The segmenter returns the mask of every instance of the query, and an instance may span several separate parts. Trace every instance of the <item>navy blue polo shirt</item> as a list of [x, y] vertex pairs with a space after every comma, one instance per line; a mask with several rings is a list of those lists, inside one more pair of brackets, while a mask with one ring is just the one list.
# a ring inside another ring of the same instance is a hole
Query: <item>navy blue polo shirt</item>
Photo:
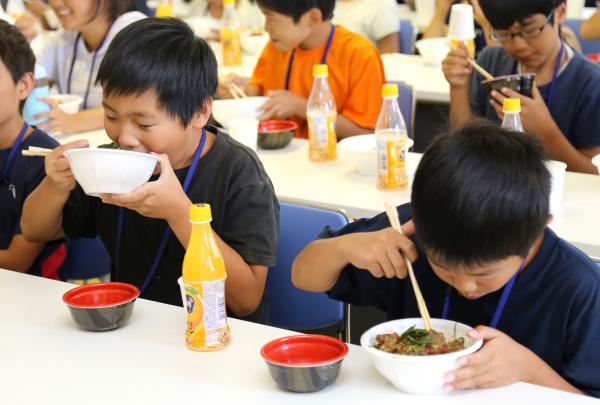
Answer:
[[[554, 120], [564, 135], [575, 148], [582, 149], [600, 146], [600, 66], [587, 59], [580, 52], [575, 52], [573, 57], [561, 73], [557, 76], [554, 92], [549, 110]], [[478, 57], [478, 63], [494, 76], [507, 75], [517, 73], [517, 63], [502, 47], [498, 46], [485, 48]], [[496, 110], [489, 104], [490, 97], [481, 84], [484, 79], [478, 72], [474, 71], [471, 78], [470, 91], [470, 103], [472, 112], [477, 115], [500, 123]], [[550, 83], [539, 87], [540, 92], [548, 104], [547, 100]]]
[[[27, 197], [39, 184], [45, 176], [44, 161], [42, 157], [23, 157], [20, 151], [33, 146], [53, 149], [59, 145], [56, 141], [40, 130], [35, 129], [21, 144], [14, 158], [8, 175], [9, 184], [0, 179], [0, 222], [0, 249], [7, 249], [15, 235], [22, 234], [19, 226], [23, 205]], [[28, 272], [29, 274], [41, 275], [41, 262], [57, 249], [60, 243], [50, 242], [44, 248]], [[0, 169], [3, 168], [11, 148], [0, 150]]]
[[[575, 386], [593, 396], [600, 397], [600, 268], [583, 253], [559, 237], [548, 228], [544, 231], [543, 243], [535, 257], [517, 278], [497, 328], [534, 352], [564, 378]], [[389, 319], [420, 317], [410, 282], [406, 279], [375, 278], [367, 271], [349, 265], [342, 271], [337, 283], [327, 294], [332, 298], [361, 306], [372, 306], [386, 312]], [[471, 301], [453, 292], [448, 318], [472, 326], [489, 325], [502, 292], [501, 290]], [[422, 247], [414, 237], [419, 256], [413, 267], [431, 316], [435, 318], [441, 318], [445, 296], [450, 287], [436, 276], [426, 258]], [[324, 230], [320, 237], [324, 238], [359, 232], [371, 232], [389, 227], [388, 219], [384, 213], [370, 219], [364, 219], [350, 224], [338, 231]], [[410, 219], [410, 204], [398, 207], [402, 224]]]

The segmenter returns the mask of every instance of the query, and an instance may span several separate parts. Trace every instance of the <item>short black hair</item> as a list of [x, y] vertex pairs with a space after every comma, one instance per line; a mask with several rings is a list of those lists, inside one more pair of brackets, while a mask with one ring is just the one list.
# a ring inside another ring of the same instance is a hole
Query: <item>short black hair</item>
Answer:
[[184, 127], [188, 126], [194, 116], [211, 98], [217, 87], [217, 61], [209, 45], [202, 39], [196, 36], [188, 24], [176, 18], [147, 18], [130, 24], [118, 33], [111, 42], [99, 68], [96, 82], [102, 85], [104, 95], [139, 95], [150, 91], [156, 94], [158, 104], [172, 117], [180, 119]]
[[[22, 79], [25, 74], [30, 72], [33, 73], [35, 69], [35, 63], [36, 59], [32, 50], [27, 40], [21, 32], [14, 26], [0, 19], [0, 59], [4, 64], [10, 73], [12, 79], [15, 84]], [[20, 110], [22, 111], [25, 101], [24, 99], [20, 104]]]
[[505, 130], [492, 123], [478, 123], [466, 126], [436, 139], [425, 152], [419, 164], [413, 181], [411, 208], [418, 239], [433, 257], [448, 266], [469, 267], [489, 264], [514, 255], [525, 257], [536, 239], [542, 234], [548, 220], [551, 177], [546, 165], [547, 157], [541, 145], [534, 136]]
[[480, 5], [483, 12], [493, 28], [498, 29], [507, 29], [517, 22], [522, 23], [527, 18], [535, 14], [543, 14], [547, 16], [562, 3], [567, 0], [479, 0]]
[[335, 0], [256, 0], [257, 4], [264, 9], [268, 10], [291, 17], [296, 24], [300, 20], [301, 16], [313, 8], [317, 8], [321, 11], [323, 20], [326, 21], [332, 19], [335, 6]]

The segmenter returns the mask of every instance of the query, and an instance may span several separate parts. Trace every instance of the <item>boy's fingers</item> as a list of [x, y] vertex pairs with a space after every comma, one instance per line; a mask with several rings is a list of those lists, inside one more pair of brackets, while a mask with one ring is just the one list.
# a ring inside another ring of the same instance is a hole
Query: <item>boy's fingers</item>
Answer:
[[416, 228], [412, 219], [408, 221], [401, 225], [402, 233], [406, 236], [411, 236], [415, 234], [416, 232]]
[[406, 278], [407, 270], [404, 259], [401, 254], [398, 250], [392, 248], [387, 251], [388, 258], [392, 265], [394, 269], [395, 273], [395, 277], [400, 278]]

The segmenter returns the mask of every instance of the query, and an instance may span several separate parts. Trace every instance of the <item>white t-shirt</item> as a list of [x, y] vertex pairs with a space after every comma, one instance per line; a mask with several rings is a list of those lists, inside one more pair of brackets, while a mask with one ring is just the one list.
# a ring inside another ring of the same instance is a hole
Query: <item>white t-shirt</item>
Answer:
[[[43, 66], [47, 72], [48, 78], [56, 83], [59, 93], [65, 93], [76, 94], [84, 97], [89, 86], [86, 109], [101, 107], [102, 97], [102, 90], [100, 85], [94, 85], [99, 67], [111, 41], [119, 31], [131, 23], [147, 17], [143, 14], [136, 11], [123, 14], [116, 19], [110, 28], [104, 42], [97, 52], [92, 73], [91, 69], [95, 51], [88, 50], [82, 37], [75, 43], [79, 35], [77, 31], [62, 31], [52, 38], [46, 45], [37, 57], [37, 63]], [[73, 62], [74, 49], [77, 45], [76, 58]], [[72, 65], [71, 85], [68, 82]]]
[[[182, 0], [175, 0], [173, 5], [175, 15], [187, 21], [197, 29], [197, 24], [193, 23], [200, 17], [205, 18], [201, 23], [209, 25], [213, 28], [220, 28], [220, 20], [212, 17], [208, 11], [208, 5], [207, 0], [194, 0], [189, 3], [187, 3]], [[242, 29], [258, 31], [264, 29], [265, 22], [265, 18], [255, 2], [251, 2], [248, 0], [239, 0], [236, 8], [236, 12]], [[202, 36], [203, 32], [197, 32], [198, 35]]]
[[400, 22], [398, 12], [398, 7], [395, 0], [361, 0], [341, 1], [337, 0], [335, 5], [333, 23], [344, 27], [352, 31], [362, 35], [369, 39], [373, 44], [377, 44], [380, 39], [386, 36], [399, 31]]

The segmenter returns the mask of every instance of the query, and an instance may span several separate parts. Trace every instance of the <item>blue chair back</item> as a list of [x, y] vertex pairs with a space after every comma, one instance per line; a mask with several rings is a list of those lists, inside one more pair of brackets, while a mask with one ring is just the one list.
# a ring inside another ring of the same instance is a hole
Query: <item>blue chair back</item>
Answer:
[[405, 54], [414, 54], [415, 50], [415, 44], [418, 31], [415, 28], [410, 20], [400, 20], [400, 26], [398, 36], [400, 50], [400, 53]]
[[415, 92], [412, 86], [404, 82], [391, 82], [398, 85], [398, 101], [405, 123], [407, 127], [408, 136], [412, 139], [414, 139], [414, 128], [416, 105], [416, 97]]
[[[291, 278], [291, 270], [293, 262], [302, 249], [317, 237], [327, 225], [334, 229], [339, 229], [350, 222], [349, 218], [342, 212], [292, 203], [280, 202], [280, 235], [277, 256], [277, 264], [269, 269], [266, 285], [266, 293], [269, 300], [269, 325], [298, 331], [324, 328], [338, 323], [345, 320], [346, 305], [342, 302], [330, 299], [325, 293], [315, 293], [303, 291], [292, 285]], [[349, 331], [344, 328], [345, 337], [348, 341]]]
[[574, 31], [582, 47], [582, 53], [585, 55], [593, 53], [600, 53], [600, 40], [589, 40], [585, 39], [580, 36], [580, 30], [583, 20], [567, 20], [565, 24]]
[[66, 243], [67, 255], [63, 267], [64, 274], [67, 280], [87, 280], [99, 278], [109, 278], [111, 270], [111, 259], [103, 243], [99, 237], [91, 238], [67, 239]]

